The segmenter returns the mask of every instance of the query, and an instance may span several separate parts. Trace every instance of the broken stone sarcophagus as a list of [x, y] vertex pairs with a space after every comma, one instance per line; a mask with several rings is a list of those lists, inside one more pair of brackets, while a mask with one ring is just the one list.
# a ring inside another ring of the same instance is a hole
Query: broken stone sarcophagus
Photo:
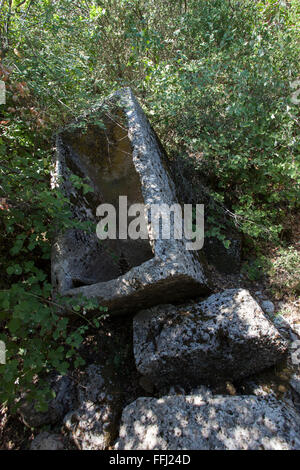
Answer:
[[[170, 206], [176, 202], [174, 184], [168, 172], [165, 155], [160, 143], [132, 92], [127, 88], [116, 93], [109, 98], [89, 116], [82, 117], [72, 126], [61, 131], [57, 137], [56, 169], [52, 177], [53, 186], [59, 187], [72, 202], [74, 219], [97, 223], [96, 210], [100, 204], [111, 204], [116, 208], [117, 218], [116, 223], [118, 228], [123, 213], [118, 211], [120, 196], [126, 196], [128, 206], [139, 202], [146, 206], [166, 204]], [[56, 290], [63, 295], [75, 295], [80, 294], [87, 298], [96, 297], [102, 305], [108, 307], [110, 312], [121, 313], [140, 309], [164, 302], [175, 301], [208, 293], [209, 287], [203, 265], [194, 251], [187, 251], [184, 239], [175, 239], [171, 229], [171, 238], [155, 237], [147, 218], [148, 239], [137, 239], [123, 238], [99, 240], [95, 230], [90, 233], [77, 228], [71, 229], [57, 236], [53, 249], [52, 262], [52, 281]], [[84, 179], [94, 191], [85, 193], [74, 184], [74, 174]]]

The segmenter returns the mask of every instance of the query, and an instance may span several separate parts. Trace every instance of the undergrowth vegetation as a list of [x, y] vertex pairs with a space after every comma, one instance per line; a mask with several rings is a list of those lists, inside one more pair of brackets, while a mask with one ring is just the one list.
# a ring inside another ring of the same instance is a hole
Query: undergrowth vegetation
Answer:
[[[50, 250], [55, 230], [71, 227], [70, 204], [58, 191], [49, 189], [53, 146], [52, 137], [56, 130], [118, 88], [129, 85], [143, 105], [170, 156], [192, 165], [193, 177], [204, 182], [218, 205], [225, 208], [251, 247], [261, 253], [266, 246], [277, 246], [279, 254], [273, 263], [267, 253], [248, 265], [249, 278], [255, 276], [255, 264], [266, 267], [277, 291], [284, 284], [299, 295], [299, 248], [293, 228], [299, 206], [299, 68], [299, 1], [197, 0], [89, 0], [34, 0], [17, 1], [1, 0], [0, 5], [1, 51], [0, 76], [6, 87], [6, 104], [0, 104], [0, 209], [1, 221], [0, 340], [5, 342], [7, 349], [6, 365], [0, 365], [0, 402], [13, 403], [20, 393], [26, 391], [43, 407], [45, 394], [32, 385], [37, 377], [54, 368], [63, 373], [82, 364], [78, 349], [88, 328], [98, 328], [103, 309], [90, 301], [82, 309], [81, 302], [52, 298], [50, 275]], [[62, 314], [62, 309], [71, 309], [79, 321], [74, 322]], [[88, 309], [99, 312], [93, 321], [86, 320], [85, 314]]]

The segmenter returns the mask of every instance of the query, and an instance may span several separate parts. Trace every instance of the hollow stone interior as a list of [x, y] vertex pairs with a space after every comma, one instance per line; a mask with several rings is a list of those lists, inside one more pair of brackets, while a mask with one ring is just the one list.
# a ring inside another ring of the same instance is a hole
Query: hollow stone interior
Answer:
[[[100, 241], [95, 233], [87, 237], [82, 231], [75, 230], [77, 245], [72, 236], [72, 250], [73, 259], [68, 261], [72, 263], [72, 287], [78, 287], [82, 285], [114, 279], [128, 271], [133, 267], [140, 265], [154, 256], [150, 245], [149, 240], [122, 240], [118, 238], [119, 215], [119, 196], [127, 196], [128, 206], [134, 203], [144, 203], [141, 188], [141, 182], [132, 160], [132, 148], [128, 136], [128, 131], [124, 124], [124, 118], [119, 110], [112, 117], [102, 116], [103, 124], [88, 124], [82, 129], [73, 129], [62, 134], [62, 143], [64, 150], [66, 166], [72, 173], [84, 178], [94, 191], [84, 195], [81, 190], [71, 192], [70, 196], [75, 204], [76, 217], [83, 219], [95, 219], [96, 209], [101, 203], [110, 203], [116, 208], [117, 232], [117, 240], [108, 239]], [[128, 225], [132, 218], [128, 218]]]

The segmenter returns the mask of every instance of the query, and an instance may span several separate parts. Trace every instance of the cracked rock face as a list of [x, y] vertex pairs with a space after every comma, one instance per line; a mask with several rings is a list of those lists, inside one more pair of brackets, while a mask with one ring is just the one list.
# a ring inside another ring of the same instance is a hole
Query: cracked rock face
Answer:
[[274, 326], [265, 316], [259, 305], [251, 296], [248, 291], [241, 289], [228, 289], [221, 293], [212, 295], [202, 302], [198, 303], [190, 303], [177, 306], [169, 305], [162, 305], [139, 312], [134, 318], [133, 326], [134, 336], [134, 352], [137, 369], [142, 374], [147, 377], [159, 388], [174, 384], [190, 385], [195, 384], [212, 384], [246, 377], [271, 366], [283, 357], [287, 350], [287, 344]]
[[269, 398], [246, 396], [229, 397], [225, 396], [216, 396], [212, 398], [206, 398], [201, 395], [192, 395], [188, 396], [166, 396], [159, 399], [153, 398], [140, 398], [126, 407], [123, 412], [119, 438], [115, 446], [115, 450], [282, 450], [300, 450], [300, 418], [293, 408]]
[[[176, 202], [175, 187], [168, 170], [164, 151], [146, 116], [129, 88], [126, 88], [114, 94], [88, 116], [80, 120], [73, 126], [60, 132], [57, 138], [56, 169], [52, 176], [52, 185], [60, 188], [74, 204], [74, 219], [97, 224], [96, 209], [100, 204], [107, 203], [114, 205], [117, 212], [117, 228], [119, 224], [119, 196], [127, 196], [128, 206], [135, 203], [144, 203], [147, 211], [152, 204], [166, 204], [170, 206]], [[174, 238], [174, 221], [171, 220], [171, 239], [163, 239], [162, 234], [157, 237], [147, 217], [148, 240], [134, 240], [120, 237], [116, 240], [106, 239], [99, 242], [94, 229], [90, 234], [78, 229], [70, 229], [64, 235], [59, 234], [53, 247], [52, 264], [52, 282], [57, 291], [65, 295], [73, 295], [80, 294], [87, 298], [96, 297], [102, 306], [107, 306], [110, 312], [121, 313], [131, 312], [163, 302], [180, 300], [209, 292], [208, 282], [199, 254], [186, 250], [186, 240], [178, 240]], [[94, 191], [85, 194], [73, 184], [73, 175], [81, 176]]]
[[104, 450], [112, 443], [116, 436], [119, 417], [121, 413], [121, 404], [119, 392], [117, 386], [109, 376], [105, 372], [103, 366], [91, 365], [87, 369], [83, 383], [78, 386], [78, 395], [79, 407], [66, 415], [64, 419], [64, 424], [76, 446], [81, 450]]

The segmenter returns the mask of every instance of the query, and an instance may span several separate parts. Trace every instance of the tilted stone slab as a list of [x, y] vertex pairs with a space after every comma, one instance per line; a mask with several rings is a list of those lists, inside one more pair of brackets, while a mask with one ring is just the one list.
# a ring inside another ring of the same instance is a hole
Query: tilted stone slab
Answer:
[[[68, 128], [59, 133], [56, 141], [57, 151], [56, 168], [52, 178], [52, 185], [58, 187], [75, 203], [74, 218], [79, 220], [97, 223], [96, 208], [103, 203], [109, 203], [118, 208], [119, 196], [127, 196], [128, 204], [144, 203], [148, 209], [153, 204], [166, 204], [170, 206], [176, 202], [175, 189], [167, 168], [165, 154], [158, 139], [145, 115], [130, 89], [124, 89], [113, 95], [100, 107]], [[203, 266], [195, 252], [186, 250], [186, 240], [175, 240], [171, 221], [171, 239], [156, 238], [148, 221], [148, 240], [124, 239], [99, 241], [95, 232], [88, 234], [78, 229], [72, 229], [58, 236], [53, 248], [52, 265], [52, 281], [58, 292], [68, 295], [81, 294], [86, 297], [97, 297], [103, 306], [108, 306], [111, 312], [119, 313], [136, 310], [159, 303], [178, 300], [209, 292], [208, 283]], [[72, 173], [83, 178], [95, 191], [85, 194], [74, 186]]]
[[206, 399], [200, 395], [182, 396], [166, 396], [159, 399], [153, 398], [140, 398], [126, 407], [123, 411], [119, 438], [115, 446], [115, 450], [291, 450], [300, 450], [300, 418], [295, 409], [274, 399], [251, 396], [216, 396], [210, 399]]
[[139, 312], [134, 318], [133, 324], [134, 338], [134, 352], [137, 369], [142, 374], [150, 379], [158, 388], [173, 384], [212, 384], [229, 380], [239, 379], [271, 366], [283, 357], [287, 349], [287, 344], [273, 324], [267, 319], [259, 305], [251, 296], [248, 291], [241, 289], [228, 289], [221, 293], [212, 295], [205, 301], [198, 303], [190, 303], [177, 306], [169, 305], [161, 305]]

